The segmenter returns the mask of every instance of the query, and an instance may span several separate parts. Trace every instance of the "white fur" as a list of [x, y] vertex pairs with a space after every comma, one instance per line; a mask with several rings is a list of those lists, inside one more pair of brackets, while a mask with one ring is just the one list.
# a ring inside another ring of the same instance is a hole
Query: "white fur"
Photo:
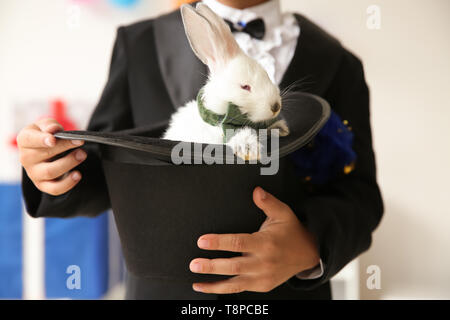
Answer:
[[258, 137], [254, 129], [247, 127], [238, 130], [234, 136], [230, 140], [226, 145], [230, 146], [236, 155], [245, 160], [252, 160], [259, 159], [262, 147], [261, 143], [258, 141]]
[[[266, 72], [257, 62], [246, 55], [239, 47], [226, 23], [205, 5], [200, 2], [195, 9], [188, 5], [183, 5], [181, 11], [186, 34], [193, 50], [200, 60], [207, 64], [210, 71], [209, 77], [204, 89], [204, 106], [217, 114], [225, 114], [230, 101], [241, 108], [241, 112], [246, 114], [251, 121], [256, 122], [272, 119], [277, 116], [279, 112], [274, 114], [271, 109], [272, 104], [281, 104], [279, 88], [271, 82]], [[196, 101], [192, 101], [180, 108], [173, 114], [168, 128], [162, 138], [170, 140], [215, 144], [223, 143], [223, 133], [221, 128], [212, 126], [204, 122], [200, 117]], [[257, 159], [260, 148], [256, 133], [248, 127], [242, 127], [227, 143], [237, 155], [245, 159]], [[279, 128], [282, 136], [287, 135], [289, 131], [285, 121], [281, 120], [272, 125], [270, 129]], [[243, 90], [241, 85], [247, 85], [251, 87], [251, 91]]]
[[196, 101], [191, 101], [186, 105], [178, 109], [177, 112], [172, 115], [171, 121], [169, 126], [163, 137], [165, 139], [171, 140], [192, 142], [210, 144], [223, 144], [222, 128], [210, 125], [203, 121], [199, 114]]

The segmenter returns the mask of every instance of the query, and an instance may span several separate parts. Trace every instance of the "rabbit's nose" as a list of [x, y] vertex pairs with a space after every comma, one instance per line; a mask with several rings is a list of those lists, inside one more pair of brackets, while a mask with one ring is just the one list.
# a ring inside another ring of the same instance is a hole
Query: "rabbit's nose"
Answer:
[[274, 104], [271, 107], [271, 111], [274, 113], [278, 112], [281, 108], [280, 102], [279, 104], [278, 102]]

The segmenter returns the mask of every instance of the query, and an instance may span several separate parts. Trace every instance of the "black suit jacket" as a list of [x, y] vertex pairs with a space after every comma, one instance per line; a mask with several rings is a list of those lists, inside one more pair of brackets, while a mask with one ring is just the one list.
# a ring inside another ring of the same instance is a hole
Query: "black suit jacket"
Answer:
[[[358, 157], [356, 167], [352, 173], [335, 179], [323, 187], [315, 188], [305, 202], [289, 204], [300, 219], [317, 238], [320, 249], [320, 255], [325, 265], [325, 274], [317, 280], [300, 280], [294, 277], [288, 282], [289, 288], [295, 288], [298, 294], [291, 293], [267, 296], [273, 297], [326, 298], [330, 296], [328, 280], [349, 262], [370, 247], [372, 233], [382, 218], [383, 207], [380, 193], [377, 185], [369, 115], [369, 96], [361, 62], [330, 35], [301, 15], [295, 15], [301, 28], [301, 33], [293, 59], [280, 85], [281, 89], [302, 78], [306, 82], [305, 91], [321, 96], [327, 100], [335, 112], [350, 123], [354, 133], [354, 149]], [[198, 90], [205, 82], [206, 67], [196, 58], [189, 46], [181, 21], [180, 12], [178, 11], [159, 17], [119, 28], [113, 52], [109, 78], [100, 100], [89, 123], [88, 130], [99, 131], [115, 131], [158, 123], [167, 121], [176, 109], [195, 97]], [[66, 194], [57, 197], [39, 192], [24, 173], [22, 186], [27, 209], [32, 217], [73, 217], [79, 215], [94, 216], [110, 208], [110, 201], [96, 145], [85, 145], [89, 157], [79, 166], [84, 178], [77, 186]], [[133, 285], [136, 293], [133, 297], [145, 297], [145, 283], [136, 278]]]

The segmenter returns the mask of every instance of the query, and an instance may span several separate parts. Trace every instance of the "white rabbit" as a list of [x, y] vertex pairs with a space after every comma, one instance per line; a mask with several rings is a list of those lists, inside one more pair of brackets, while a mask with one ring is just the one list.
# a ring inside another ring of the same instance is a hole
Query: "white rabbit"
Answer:
[[[180, 8], [186, 34], [193, 51], [201, 61], [207, 65], [210, 72], [206, 83], [202, 90], [202, 100], [205, 108], [219, 115], [225, 115], [230, 103], [238, 106], [239, 112], [243, 114], [252, 122], [257, 123], [272, 120], [268, 129], [279, 129], [279, 135], [284, 136], [290, 134], [285, 120], [276, 120], [281, 110], [281, 103], [280, 90], [271, 80], [261, 65], [243, 52], [235, 40], [228, 25], [207, 6], [199, 2], [195, 9], [189, 5], [184, 5]], [[181, 107], [173, 114], [168, 128], [162, 138], [172, 140], [210, 144], [224, 144], [223, 131], [221, 126], [212, 125], [204, 121], [200, 114], [197, 102], [194, 100]], [[236, 133], [225, 143], [231, 147], [236, 155], [247, 160], [258, 159], [261, 146], [256, 131], [246, 126], [236, 129]]]

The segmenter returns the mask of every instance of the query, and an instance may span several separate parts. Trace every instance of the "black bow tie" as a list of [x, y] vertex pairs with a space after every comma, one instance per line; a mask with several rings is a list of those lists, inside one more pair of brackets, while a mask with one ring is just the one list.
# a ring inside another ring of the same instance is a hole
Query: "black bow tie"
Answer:
[[244, 32], [248, 34], [252, 37], [259, 40], [262, 40], [264, 36], [265, 32], [265, 25], [263, 19], [259, 18], [254, 20], [253, 20], [246, 23], [242, 22], [237, 22], [239, 23], [235, 24], [230, 21], [225, 19], [225, 21], [229, 26], [232, 32]]

